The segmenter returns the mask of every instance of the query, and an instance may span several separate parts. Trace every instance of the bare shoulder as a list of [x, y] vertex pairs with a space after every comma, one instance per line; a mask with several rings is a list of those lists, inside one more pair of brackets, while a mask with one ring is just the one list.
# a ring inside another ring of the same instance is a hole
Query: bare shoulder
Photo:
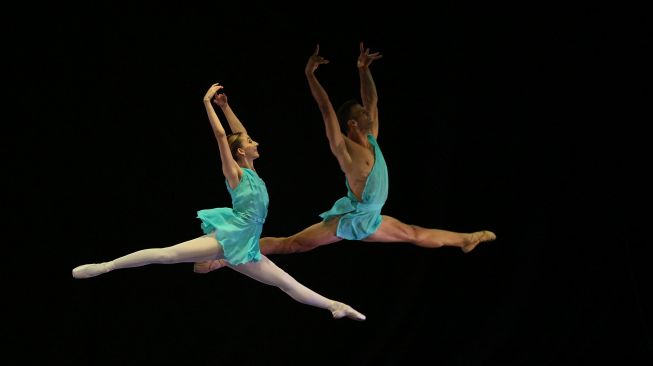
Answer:
[[373, 154], [372, 151], [373, 151], [373, 147], [369, 144], [364, 145], [345, 136], [345, 143], [350, 153], [351, 154], [362, 155]]

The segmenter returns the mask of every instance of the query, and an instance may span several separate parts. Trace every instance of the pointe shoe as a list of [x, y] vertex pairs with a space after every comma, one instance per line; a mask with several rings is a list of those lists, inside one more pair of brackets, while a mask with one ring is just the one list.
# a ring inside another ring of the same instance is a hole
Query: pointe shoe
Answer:
[[108, 272], [105, 263], [100, 263], [98, 264], [90, 264], [82, 265], [77, 267], [72, 270], [72, 276], [77, 279], [83, 279], [93, 277]]
[[218, 260], [213, 260], [194, 263], [193, 272], [204, 274], [218, 269], [223, 267], [227, 265], [227, 262], [223, 259], [216, 259]]
[[483, 242], [492, 241], [496, 239], [496, 235], [490, 231], [485, 230], [483, 231], [476, 232], [472, 234], [474, 238], [470, 244], [464, 245], [461, 249], [464, 253], [468, 253], [474, 249], [477, 245]]
[[343, 303], [338, 302], [334, 302], [331, 309], [330, 309], [334, 319], [339, 319], [345, 317], [345, 316], [351, 319], [359, 321], [364, 321], [366, 318], [366, 316], [350, 307], [350, 306]]

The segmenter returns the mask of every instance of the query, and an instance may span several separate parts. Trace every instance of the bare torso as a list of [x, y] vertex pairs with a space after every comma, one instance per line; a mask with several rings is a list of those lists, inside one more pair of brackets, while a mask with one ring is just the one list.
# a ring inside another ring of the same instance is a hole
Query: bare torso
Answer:
[[367, 178], [371, 172], [375, 161], [374, 148], [365, 137], [364, 145], [345, 137], [345, 142], [351, 160], [350, 164], [346, 164], [342, 167], [351, 190], [359, 201], [361, 201]]

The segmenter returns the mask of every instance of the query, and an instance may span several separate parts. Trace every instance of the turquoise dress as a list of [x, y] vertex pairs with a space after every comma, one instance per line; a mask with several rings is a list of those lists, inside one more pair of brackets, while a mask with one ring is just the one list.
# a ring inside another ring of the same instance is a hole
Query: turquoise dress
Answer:
[[243, 172], [241, 180], [235, 190], [231, 188], [225, 179], [226, 185], [232, 200], [232, 208], [225, 207], [201, 210], [197, 212], [197, 216], [201, 221], [201, 228], [205, 234], [216, 231], [216, 238], [223, 248], [226, 261], [233, 265], [237, 265], [260, 260], [261, 256], [259, 245], [259, 240], [268, 210], [269, 198], [265, 183], [252, 169], [242, 168]]
[[362, 197], [362, 201], [359, 201], [353, 193], [347, 180], [345, 179], [347, 190], [347, 196], [337, 200], [330, 210], [321, 214], [320, 217], [325, 221], [337, 216], [341, 216], [338, 225], [336, 235], [341, 238], [351, 240], [361, 240], [366, 238], [377, 230], [382, 221], [381, 210], [388, 196], [389, 182], [386, 162], [376, 140], [372, 134], [368, 134], [367, 138], [374, 148], [375, 161], [371, 171], [367, 178]]

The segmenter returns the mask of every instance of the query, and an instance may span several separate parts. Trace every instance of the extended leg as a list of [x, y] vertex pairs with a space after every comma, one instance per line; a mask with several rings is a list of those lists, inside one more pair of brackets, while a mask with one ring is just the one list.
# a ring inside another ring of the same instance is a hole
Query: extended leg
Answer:
[[89, 264], [76, 267], [72, 272], [74, 278], [87, 278], [92, 277], [118, 269], [136, 267], [152, 264], [167, 264], [202, 261], [212, 259], [222, 255], [222, 248], [216, 240], [214, 235], [207, 235], [168, 247], [162, 248], [153, 248], [141, 250], [118, 258], [108, 262]]
[[383, 219], [381, 224], [377, 231], [363, 240], [369, 242], [408, 242], [422, 247], [433, 248], [438, 248], [444, 246], [451, 246], [460, 247], [463, 252], [467, 253], [474, 249], [477, 245], [483, 242], [495, 240], [497, 236], [492, 232], [487, 230], [468, 233], [463, 233], [437, 229], [431, 229], [425, 228], [415, 225], [406, 224], [390, 216], [383, 215]]
[[343, 239], [336, 236], [337, 228], [339, 217], [323, 222], [317, 223], [289, 237], [265, 237], [260, 239], [260, 247], [262, 254], [284, 254], [304, 252], [314, 249], [320, 246], [333, 243]]
[[259, 262], [252, 262], [236, 266], [229, 267], [260, 282], [270, 285], [278, 287], [298, 302], [308, 305], [330, 310], [334, 318], [348, 317], [352, 319], [361, 321], [366, 319], [366, 317], [346, 304], [326, 298], [310, 289], [300, 283], [287, 273], [277, 266], [264, 255]]

